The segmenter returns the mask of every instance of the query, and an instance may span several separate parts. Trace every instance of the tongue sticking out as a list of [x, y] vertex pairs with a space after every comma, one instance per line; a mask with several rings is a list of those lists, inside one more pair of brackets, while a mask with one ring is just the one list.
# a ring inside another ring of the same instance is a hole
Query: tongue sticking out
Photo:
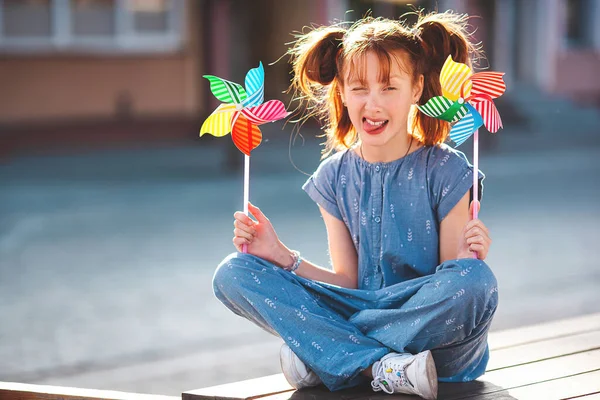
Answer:
[[378, 121], [367, 120], [366, 118], [363, 118], [363, 129], [367, 134], [371, 135], [375, 135], [381, 133], [385, 128], [387, 126], [388, 120]]

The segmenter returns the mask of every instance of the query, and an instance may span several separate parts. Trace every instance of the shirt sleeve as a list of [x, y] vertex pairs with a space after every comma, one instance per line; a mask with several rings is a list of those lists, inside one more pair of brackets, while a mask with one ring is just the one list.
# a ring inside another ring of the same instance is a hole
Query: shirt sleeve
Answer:
[[333, 216], [341, 220], [343, 219], [339, 207], [336, 196], [336, 185], [340, 158], [339, 153], [324, 160], [313, 174], [304, 184], [302, 188], [309, 196], [312, 200]]
[[[429, 161], [428, 169], [429, 175], [429, 185], [431, 192], [432, 206], [437, 216], [438, 225], [442, 221], [467, 192], [471, 191], [473, 184], [473, 167], [463, 153], [445, 145], [433, 154]], [[482, 182], [485, 176], [481, 171], [478, 171], [479, 193], [478, 197], [480, 201], [483, 190], [483, 186]]]

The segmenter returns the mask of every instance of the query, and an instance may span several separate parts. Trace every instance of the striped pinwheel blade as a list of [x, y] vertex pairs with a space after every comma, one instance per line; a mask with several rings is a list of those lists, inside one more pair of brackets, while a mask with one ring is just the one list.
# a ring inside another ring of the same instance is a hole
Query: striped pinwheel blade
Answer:
[[467, 104], [466, 106], [469, 111], [464, 117], [453, 126], [449, 134], [451, 140], [455, 143], [457, 147], [461, 145], [465, 141], [473, 134], [475, 130], [479, 128], [483, 123], [481, 116], [471, 105]]
[[440, 80], [443, 96], [450, 100], [454, 101], [461, 97], [461, 89], [463, 88], [463, 84], [467, 83], [467, 87], [470, 83], [466, 82], [471, 74], [470, 68], [465, 64], [454, 62], [451, 56], [448, 56], [444, 64], [440, 73]]
[[466, 115], [468, 111], [464, 104], [457, 101], [452, 101], [442, 96], [437, 96], [428, 100], [426, 104], [421, 106], [417, 106], [419, 110], [430, 117], [437, 118], [450, 122], [456, 122]]
[[470, 79], [472, 83], [472, 89], [470, 94], [474, 97], [476, 97], [483, 94], [489, 96], [493, 99], [499, 97], [505, 92], [506, 88], [505, 82], [503, 80], [504, 73], [498, 72], [480, 72], [473, 75]]
[[228, 81], [218, 77], [210, 75], [204, 75], [203, 77], [209, 80], [211, 92], [219, 100], [225, 103], [241, 104], [247, 97], [247, 93], [242, 86], [236, 83]]
[[494, 104], [491, 100], [481, 97], [471, 100], [471, 103], [475, 109], [479, 112], [483, 120], [483, 123], [489, 132], [496, 133], [498, 129], [502, 127], [502, 122], [498, 111]]
[[245, 86], [248, 98], [243, 102], [244, 107], [254, 107], [260, 105], [264, 100], [264, 71], [263, 67], [262, 62], [259, 62], [259, 66], [256, 68], [250, 70], [246, 76], [245, 81]]
[[277, 100], [270, 100], [265, 103], [260, 105], [256, 107], [246, 108], [243, 109], [242, 112], [247, 118], [249, 120], [255, 124], [258, 125], [268, 122], [272, 122], [286, 117], [289, 113], [285, 110], [285, 106], [281, 101]]
[[233, 124], [232, 135], [233, 142], [240, 151], [249, 156], [252, 150], [253, 150], [262, 142], [262, 134], [259, 128], [245, 117], [242, 113], [239, 113]]
[[235, 113], [235, 105], [232, 111], [231, 109], [231, 105], [221, 104], [205, 121], [201, 127], [200, 132], [200, 136], [206, 134], [210, 134], [217, 137], [221, 137], [226, 135], [231, 132], [231, 122]]

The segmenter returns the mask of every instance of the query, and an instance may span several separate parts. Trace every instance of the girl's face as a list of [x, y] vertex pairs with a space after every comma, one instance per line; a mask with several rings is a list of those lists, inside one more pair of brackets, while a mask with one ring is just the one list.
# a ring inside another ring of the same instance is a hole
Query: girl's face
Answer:
[[346, 105], [350, 119], [358, 134], [360, 139], [364, 146], [386, 147], [386, 153], [398, 147], [393, 145], [400, 143], [405, 143], [408, 130], [408, 117], [411, 105], [419, 99], [423, 86], [423, 78], [422, 74], [414, 83], [408, 58], [401, 50], [390, 54], [391, 61], [389, 71], [389, 80], [382, 68], [380, 59], [376, 53], [369, 51], [355, 65], [361, 68], [358, 74], [355, 68], [348, 68], [344, 80], [342, 98]]

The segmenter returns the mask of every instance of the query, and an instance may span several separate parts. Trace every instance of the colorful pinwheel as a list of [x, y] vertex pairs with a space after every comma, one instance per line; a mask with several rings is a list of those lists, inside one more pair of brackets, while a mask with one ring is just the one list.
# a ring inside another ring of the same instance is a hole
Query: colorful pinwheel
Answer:
[[[231, 133], [233, 142], [240, 151], [245, 154], [244, 181], [244, 213], [248, 214], [249, 188], [249, 175], [250, 153], [262, 142], [262, 134], [258, 126], [267, 122], [273, 122], [289, 115], [281, 101], [277, 100], [271, 100], [264, 103], [264, 70], [261, 62], [258, 67], [250, 70], [247, 74], [245, 80], [245, 89], [240, 85], [212, 75], [207, 75], [203, 77], [209, 80], [211, 91], [216, 98], [225, 103], [218, 106], [203, 124], [200, 130], [200, 136], [207, 133], [217, 137], [221, 137]], [[243, 245], [243, 252], [246, 252], [246, 245]]]
[[212, 75], [207, 75], [203, 77], [209, 80], [211, 92], [219, 100], [224, 102], [208, 117], [201, 127], [200, 136], [207, 133], [220, 138], [231, 132], [233, 141], [237, 148], [247, 156], [261, 143], [262, 134], [257, 125], [275, 121], [284, 118], [289, 114], [285, 109], [284, 104], [278, 100], [270, 100], [263, 104], [264, 96], [264, 70], [261, 62], [258, 67], [250, 70], [246, 75], [245, 84], [245, 89], [240, 85]]
[[[483, 124], [492, 134], [502, 127], [500, 116], [493, 102], [494, 99], [502, 95], [506, 91], [506, 86], [503, 80], [504, 73], [498, 72], [481, 72], [473, 74], [467, 65], [453, 61], [452, 57], [448, 56], [442, 68], [440, 75], [440, 81], [443, 95], [430, 98], [425, 105], [417, 108], [426, 115], [444, 120], [454, 124], [449, 134], [450, 138], [458, 146], [473, 134], [474, 138], [474, 149], [473, 199], [478, 199], [478, 130]], [[478, 207], [473, 207], [473, 218], [477, 218]]]
[[431, 117], [438, 118], [455, 124], [450, 132], [450, 138], [459, 146], [483, 124], [491, 133], [495, 133], [503, 126], [498, 112], [492, 100], [503, 94], [506, 88], [503, 78], [504, 73], [496, 72], [481, 72], [472, 74], [470, 68], [464, 64], [455, 62], [449, 55], [440, 73], [440, 81], [443, 95], [434, 97], [428, 100], [426, 104], [418, 107], [420, 111]]

